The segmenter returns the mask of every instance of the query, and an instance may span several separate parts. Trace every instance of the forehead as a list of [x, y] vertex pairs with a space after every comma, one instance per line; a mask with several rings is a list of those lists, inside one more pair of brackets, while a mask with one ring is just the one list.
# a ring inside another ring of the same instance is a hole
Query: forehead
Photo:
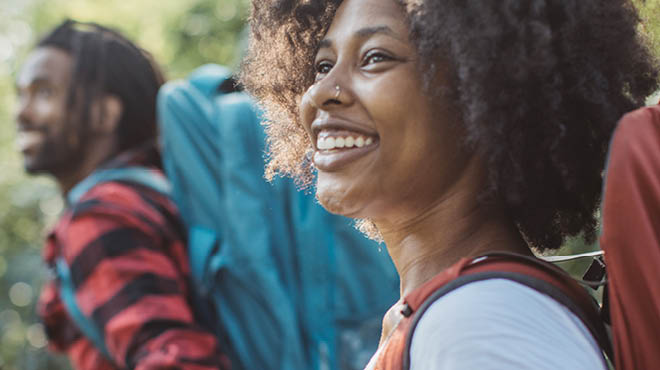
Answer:
[[37, 81], [44, 80], [56, 85], [66, 85], [70, 81], [73, 64], [73, 59], [68, 53], [60, 49], [52, 47], [39, 47], [29, 54], [19, 73], [17, 80], [17, 86], [22, 87], [28, 86]]
[[407, 28], [404, 10], [401, 5], [393, 0], [344, 0], [336, 13], [330, 28], [326, 34], [326, 38], [332, 38], [337, 37], [343, 34], [351, 34], [364, 28], [386, 26], [398, 34], [407, 36]]

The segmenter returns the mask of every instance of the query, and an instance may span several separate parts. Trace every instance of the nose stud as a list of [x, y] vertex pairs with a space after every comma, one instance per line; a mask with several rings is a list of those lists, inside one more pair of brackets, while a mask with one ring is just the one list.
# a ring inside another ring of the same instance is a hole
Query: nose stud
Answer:
[[341, 93], [341, 90], [339, 85], [336, 85], [335, 88], [336, 93], [335, 94], [334, 99], [337, 100], [338, 100], [339, 97]]

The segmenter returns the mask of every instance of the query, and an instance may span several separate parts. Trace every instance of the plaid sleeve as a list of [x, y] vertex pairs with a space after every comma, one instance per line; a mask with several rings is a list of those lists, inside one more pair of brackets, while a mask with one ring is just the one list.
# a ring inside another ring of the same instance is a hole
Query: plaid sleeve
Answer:
[[57, 283], [51, 280], [45, 284], [42, 290], [39, 302], [37, 309], [45, 328], [46, 333], [49, 339], [49, 349], [55, 352], [61, 352], [68, 353], [73, 365], [76, 369], [84, 369], [113, 370], [117, 368], [81, 334], [68, 315], [63, 304], [59, 298]]
[[[78, 304], [82, 312], [93, 320], [102, 331], [113, 361], [119, 368], [144, 369], [185, 369], [198, 370], [228, 368], [227, 359], [220, 353], [215, 336], [196, 323], [190, 306], [188, 265], [181, 234], [173, 231], [171, 205], [154, 195], [145, 196], [145, 191], [136, 191], [134, 187], [117, 183], [99, 185], [74, 208], [71, 216], [58, 231], [57, 236], [63, 255], [70, 267]], [[86, 351], [72, 345], [65, 350], [75, 364], [83, 364]], [[92, 367], [78, 366], [83, 369]]]

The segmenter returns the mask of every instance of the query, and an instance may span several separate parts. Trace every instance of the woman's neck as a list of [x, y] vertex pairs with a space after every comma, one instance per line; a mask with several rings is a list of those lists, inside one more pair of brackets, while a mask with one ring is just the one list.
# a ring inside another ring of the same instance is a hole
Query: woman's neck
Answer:
[[448, 195], [424, 210], [399, 222], [376, 222], [399, 274], [401, 283], [401, 296], [403, 297], [462, 258], [475, 256], [494, 251], [504, 251], [522, 254], [533, 255], [512, 221], [506, 216], [502, 206], [494, 202], [488, 205], [478, 200], [482, 187], [467, 175], [465, 181], [458, 180]]

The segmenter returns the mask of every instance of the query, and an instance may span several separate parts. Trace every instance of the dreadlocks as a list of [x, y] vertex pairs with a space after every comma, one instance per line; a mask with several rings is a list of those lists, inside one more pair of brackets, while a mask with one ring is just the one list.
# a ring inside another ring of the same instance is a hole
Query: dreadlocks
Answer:
[[156, 95], [164, 80], [160, 70], [149, 53], [134, 44], [115, 30], [93, 23], [84, 23], [67, 19], [39, 42], [37, 47], [54, 47], [65, 51], [72, 56], [74, 63], [68, 101], [69, 110], [80, 116], [76, 121], [80, 123], [79, 131], [83, 141], [88, 133], [92, 102], [104, 95], [114, 95], [121, 101], [123, 109], [117, 130], [118, 150], [122, 151], [142, 144], [155, 138], [157, 134], [156, 113]]

